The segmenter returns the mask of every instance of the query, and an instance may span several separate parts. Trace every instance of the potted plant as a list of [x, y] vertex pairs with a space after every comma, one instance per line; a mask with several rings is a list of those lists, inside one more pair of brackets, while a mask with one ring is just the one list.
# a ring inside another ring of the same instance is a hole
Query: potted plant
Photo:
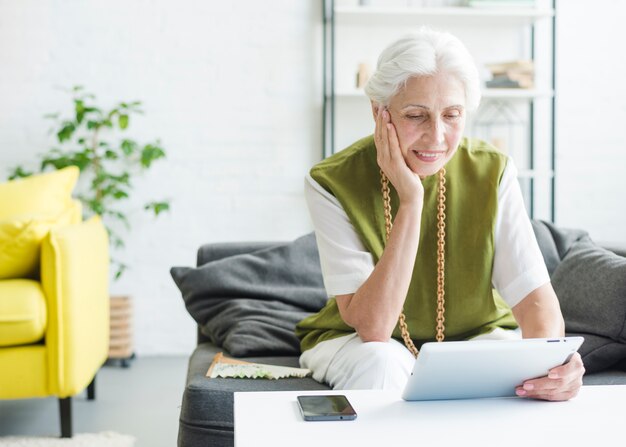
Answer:
[[[115, 223], [121, 223], [126, 230], [131, 230], [128, 216], [114, 206], [129, 198], [133, 188], [132, 181], [134, 175], [143, 170], [149, 169], [155, 161], [165, 157], [165, 153], [159, 141], [142, 145], [129, 138], [122, 138], [112, 141], [118, 131], [125, 131], [129, 126], [131, 114], [142, 114], [140, 101], [128, 102], [121, 102], [108, 111], [94, 105], [95, 95], [85, 92], [82, 86], [75, 86], [71, 90], [73, 104], [71, 116], [62, 117], [60, 113], [49, 114], [44, 116], [54, 121], [58, 145], [41, 155], [40, 173], [50, 168], [59, 169], [69, 166], [77, 166], [80, 170], [82, 179], [86, 179], [88, 187], [86, 191], [79, 191], [77, 198], [82, 202], [86, 218], [96, 214], [102, 216], [109, 235], [112, 248], [124, 248], [124, 241]], [[142, 207], [156, 216], [169, 209], [169, 201], [150, 201]], [[9, 179], [29, 176], [34, 173], [21, 166], [16, 166], [10, 174]], [[114, 278], [117, 279], [126, 271], [127, 265], [113, 258]]]
[[[80, 171], [80, 185], [77, 197], [82, 202], [85, 219], [96, 214], [101, 216], [109, 234], [110, 245], [114, 249], [124, 248], [123, 234], [118, 228], [129, 232], [130, 223], [127, 215], [117, 205], [130, 198], [133, 187], [132, 181], [135, 175], [150, 168], [155, 161], [165, 157], [165, 152], [158, 140], [152, 143], [140, 144], [133, 139], [120, 137], [121, 133], [128, 129], [131, 115], [142, 114], [141, 101], [120, 102], [108, 111], [95, 105], [95, 95], [85, 92], [82, 86], [75, 86], [69, 92], [72, 97], [72, 110], [68, 117], [57, 113], [44, 116], [54, 122], [53, 128], [58, 144], [40, 156], [39, 172], [50, 168], [59, 169], [69, 166], [77, 166]], [[112, 297], [112, 342], [116, 329], [120, 333], [129, 328], [129, 321], [117, 321], [118, 327], [114, 327], [114, 317], [130, 317], [129, 301], [128, 297]], [[169, 209], [169, 202], [161, 200], [147, 202], [142, 207], [156, 216]], [[127, 264], [115, 258], [111, 258], [113, 279], [119, 279], [127, 268]], [[16, 166], [10, 174], [10, 179], [29, 176], [33, 173], [22, 166]]]

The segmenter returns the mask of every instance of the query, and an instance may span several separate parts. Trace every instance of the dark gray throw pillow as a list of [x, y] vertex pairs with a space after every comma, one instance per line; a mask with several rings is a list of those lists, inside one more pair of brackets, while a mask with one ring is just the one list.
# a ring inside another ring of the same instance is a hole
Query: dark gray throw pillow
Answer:
[[310, 233], [290, 243], [248, 253], [223, 258], [203, 265], [197, 268], [183, 267], [174, 267], [169, 271], [181, 291], [187, 309], [196, 322], [201, 326], [201, 331], [215, 344], [224, 348], [233, 356], [280, 355], [296, 355], [300, 354], [299, 341], [294, 335], [295, 323], [323, 307], [328, 299], [324, 288], [316, 242], [314, 234]]
[[626, 356], [626, 259], [596, 245], [587, 235], [574, 242], [555, 270], [550, 280], [559, 299], [566, 326], [566, 335], [581, 335], [586, 339], [580, 350], [587, 372], [595, 372], [625, 364]]
[[232, 355], [238, 357], [273, 355], [300, 355], [299, 341], [294, 333], [295, 325], [301, 320], [311, 314], [296, 306], [291, 306], [280, 302], [240, 298], [223, 300], [212, 308], [206, 321], [201, 327], [201, 332], [212, 340], [215, 344], [224, 348]]

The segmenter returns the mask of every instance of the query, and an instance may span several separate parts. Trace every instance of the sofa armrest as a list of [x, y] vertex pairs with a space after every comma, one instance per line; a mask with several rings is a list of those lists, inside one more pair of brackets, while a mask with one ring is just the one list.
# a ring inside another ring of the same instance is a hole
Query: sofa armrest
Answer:
[[85, 222], [53, 229], [42, 243], [41, 266], [41, 280], [48, 307], [48, 326], [45, 337], [50, 372], [49, 381], [51, 391], [60, 397], [72, 396], [86, 387], [90, 382], [99, 368], [105, 361], [108, 353], [109, 333], [109, 268], [108, 235], [99, 217], [95, 217]]

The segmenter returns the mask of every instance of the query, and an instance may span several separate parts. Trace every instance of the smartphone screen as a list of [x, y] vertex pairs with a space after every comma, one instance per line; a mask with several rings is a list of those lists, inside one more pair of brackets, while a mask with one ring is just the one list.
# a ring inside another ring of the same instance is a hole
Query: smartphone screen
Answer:
[[298, 403], [303, 417], [305, 421], [324, 421], [347, 420], [353, 420], [358, 416], [352, 406], [344, 395], [315, 395], [313, 396], [297, 396]]

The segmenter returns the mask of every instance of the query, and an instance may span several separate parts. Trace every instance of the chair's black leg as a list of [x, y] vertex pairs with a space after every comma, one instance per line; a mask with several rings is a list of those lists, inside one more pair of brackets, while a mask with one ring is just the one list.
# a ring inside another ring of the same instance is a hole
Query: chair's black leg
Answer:
[[96, 389], [95, 388], [96, 377], [95, 374], [90, 384], [88, 385], [87, 390], [87, 399], [90, 400], [95, 400], [95, 393]]
[[72, 420], [71, 407], [72, 401], [70, 396], [66, 398], [59, 398], [60, 419], [61, 423], [61, 438], [72, 438]]

